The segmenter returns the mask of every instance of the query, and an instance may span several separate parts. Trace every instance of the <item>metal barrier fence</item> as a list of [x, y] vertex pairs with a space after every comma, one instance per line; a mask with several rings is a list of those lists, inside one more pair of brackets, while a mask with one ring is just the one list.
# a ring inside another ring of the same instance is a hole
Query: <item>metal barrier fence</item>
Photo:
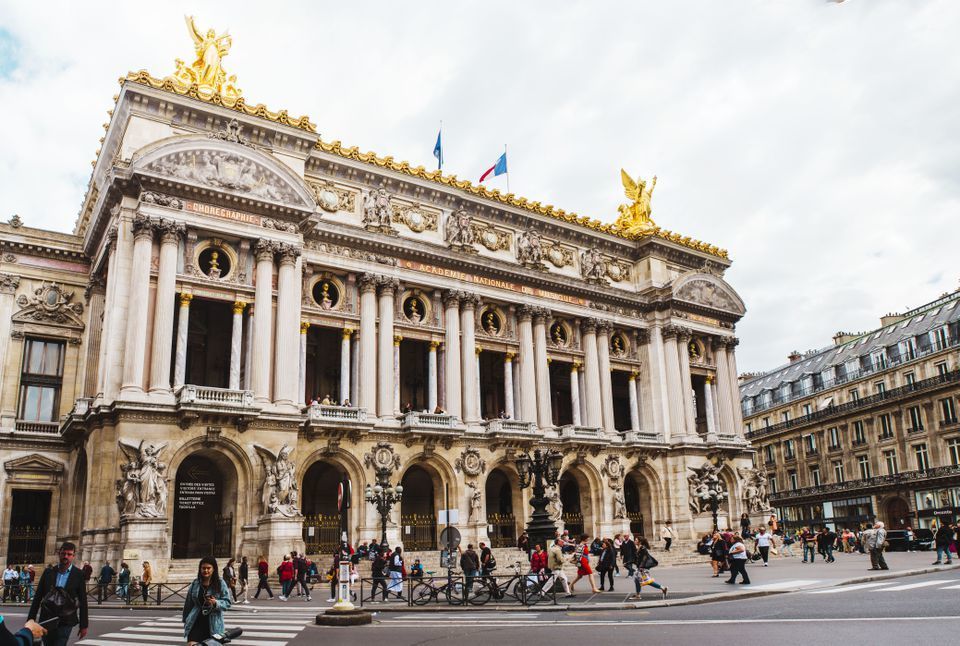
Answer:
[[437, 574], [428, 571], [426, 577], [408, 577], [404, 580], [377, 577], [360, 579], [359, 601], [361, 606], [377, 603], [404, 603], [410, 606], [424, 606], [434, 604], [464, 606], [480, 606], [488, 603], [531, 606], [539, 604], [556, 604], [556, 589], [559, 584], [554, 576], [534, 573], [516, 573], [509, 575], [492, 575], [468, 577], [459, 572], [452, 572], [448, 574]]
[[[158, 606], [167, 603], [182, 605], [186, 598], [190, 583], [154, 583], [146, 584], [146, 595], [144, 595], [144, 584], [138, 581], [133, 581], [126, 585], [114, 583], [104, 585], [97, 583], [89, 583], [86, 587], [86, 596], [89, 604], [94, 603], [98, 605], [113, 601], [125, 605], [143, 605]], [[28, 588], [13, 586], [6, 587], [2, 602], [29, 605], [37, 588], [35, 584]]]

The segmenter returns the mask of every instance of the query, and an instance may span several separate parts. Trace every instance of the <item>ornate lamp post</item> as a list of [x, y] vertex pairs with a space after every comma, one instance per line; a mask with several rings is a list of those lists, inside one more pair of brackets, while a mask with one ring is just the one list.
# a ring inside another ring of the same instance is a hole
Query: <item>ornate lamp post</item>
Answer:
[[530, 503], [534, 510], [527, 528], [530, 548], [539, 543], [546, 549], [549, 540], [553, 539], [556, 532], [556, 526], [546, 509], [549, 502], [546, 496], [546, 487], [557, 485], [562, 462], [562, 454], [548, 450], [544, 452], [535, 448], [532, 458], [529, 454], [521, 454], [515, 459], [522, 490], [532, 485], [533, 491]]
[[388, 480], [378, 478], [378, 483], [373, 486], [367, 484], [365, 491], [365, 500], [369, 503], [374, 505], [381, 517], [381, 544], [387, 544], [386, 532], [389, 515], [394, 504], [398, 503], [402, 500], [403, 487], [399, 484], [395, 487], [389, 484]]
[[717, 481], [709, 483], [709, 488], [701, 493], [699, 496], [701, 503], [701, 507], [711, 510], [714, 532], [719, 531], [718, 524], [718, 511], [721, 504], [728, 496], [727, 492], [723, 491], [722, 485], [718, 479]]

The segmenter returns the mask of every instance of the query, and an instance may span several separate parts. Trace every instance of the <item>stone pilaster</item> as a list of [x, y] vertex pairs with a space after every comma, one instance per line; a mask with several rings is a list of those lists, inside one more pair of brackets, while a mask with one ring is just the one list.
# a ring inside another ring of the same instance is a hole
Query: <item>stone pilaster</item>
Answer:
[[154, 225], [146, 216], [136, 215], [132, 224], [134, 239], [133, 259], [130, 277], [130, 288], [126, 336], [123, 360], [123, 381], [121, 392], [125, 394], [143, 393], [149, 303], [150, 271]]
[[274, 402], [279, 405], [294, 406], [299, 399], [296, 392], [299, 373], [287, 368], [287, 366], [297, 365], [299, 354], [299, 333], [301, 298], [300, 263], [301, 249], [293, 245], [282, 243], [277, 247], [278, 269], [278, 285], [274, 365]]
[[395, 397], [394, 348], [394, 300], [396, 292], [399, 287], [399, 281], [394, 278], [385, 278], [379, 281], [378, 290], [379, 320], [378, 340], [377, 403], [379, 417], [389, 417], [398, 412]]
[[478, 382], [476, 366], [475, 337], [475, 314], [479, 299], [474, 295], [470, 294], [461, 299], [460, 323], [461, 339], [461, 366], [463, 389], [463, 417], [466, 424], [479, 421], [478, 396]]
[[601, 393], [601, 408], [604, 430], [609, 434], [616, 434], [616, 430], [613, 403], [611, 367], [609, 356], [610, 334], [610, 325], [604, 322], [598, 325], [597, 336], [598, 363]]
[[235, 301], [232, 310], [233, 314], [232, 319], [231, 349], [229, 375], [229, 388], [235, 390], [240, 389], [241, 358], [242, 354], [243, 328], [243, 313], [247, 303], [240, 301]]
[[582, 426], [579, 370], [581, 364], [575, 361], [571, 364], [570, 377], [570, 392], [571, 400], [572, 420], [573, 426]]
[[727, 344], [725, 339], [715, 337], [712, 341], [711, 346], [716, 364], [716, 390], [719, 418], [719, 432], [724, 435], [733, 435], [735, 431], [735, 420], [733, 406], [739, 407], [739, 398], [732, 402], [728, 396], [730, 389], [728, 383], [730, 376], [727, 351]]
[[510, 352], [506, 352], [504, 359], [504, 412], [509, 419], [515, 419], [514, 396], [513, 365], [514, 354]]
[[160, 238], [160, 244], [151, 356], [150, 392], [170, 393], [170, 367], [173, 336], [173, 327], [176, 287], [176, 277], [179, 243], [185, 234], [186, 228], [184, 224], [176, 221], [163, 219], [153, 223]]
[[352, 328], [344, 328], [341, 335], [340, 374], [339, 404], [351, 399], [351, 348]]
[[303, 320], [300, 325], [299, 348], [299, 366], [297, 398], [296, 401], [299, 406], [305, 405], [306, 401], [306, 369], [307, 347], [307, 340], [310, 323]]
[[581, 340], [584, 351], [584, 370], [586, 409], [586, 426], [590, 427], [599, 428], [603, 426], [601, 398], [602, 398], [597, 339], [597, 321], [593, 319], [587, 319], [581, 323]]
[[438, 360], [437, 353], [439, 345], [439, 341], [430, 341], [428, 353], [428, 401], [427, 405], [428, 409], [431, 413], [435, 410], [438, 405]]
[[631, 425], [631, 430], [637, 433], [640, 429], [640, 414], [638, 401], [637, 382], [638, 372], [634, 371], [630, 373], [628, 381], [628, 388]]

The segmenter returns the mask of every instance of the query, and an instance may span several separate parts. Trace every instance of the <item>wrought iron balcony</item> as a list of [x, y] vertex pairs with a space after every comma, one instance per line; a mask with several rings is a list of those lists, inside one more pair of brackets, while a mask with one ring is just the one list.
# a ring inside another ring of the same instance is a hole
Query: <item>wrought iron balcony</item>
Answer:
[[883, 403], [894, 402], [904, 398], [948, 384], [960, 382], [960, 369], [906, 385], [835, 406], [831, 406], [787, 421], [750, 431], [746, 435], [748, 439], [755, 439], [793, 428], [802, 427], [811, 424], [845, 416], [851, 412], [871, 408]]
[[770, 494], [771, 501], [778, 504], [794, 503], [795, 499], [828, 496], [832, 494], [843, 493], [847, 494], [858, 493], [879, 489], [892, 488], [915, 482], [922, 482], [926, 485], [929, 481], [951, 479], [960, 479], [960, 465], [954, 465], [922, 470], [907, 471], [891, 475], [884, 475], [838, 483], [830, 483], [819, 486], [801, 488], [791, 491]]

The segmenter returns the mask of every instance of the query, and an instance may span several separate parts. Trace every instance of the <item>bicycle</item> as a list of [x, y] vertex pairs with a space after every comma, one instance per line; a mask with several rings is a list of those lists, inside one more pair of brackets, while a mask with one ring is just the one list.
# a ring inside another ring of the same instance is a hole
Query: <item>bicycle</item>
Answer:
[[468, 603], [475, 605], [483, 605], [492, 599], [500, 601], [509, 595], [518, 601], [522, 601], [524, 592], [524, 579], [528, 576], [522, 572], [522, 561], [516, 561], [512, 567], [514, 574], [504, 583], [500, 584], [493, 575], [488, 574], [474, 579], [473, 584], [479, 583], [481, 587], [476, 592], [471, 585], [467, 599]]
[[452, 572], [448, 574], [448, 580], [437, 586], [433, 571], [424, 571], [428, 578], [421, 579], [423, 580], [411, 589], [411, 602], [415, 605], [421, 606], [437, 600], [443, 595], [449, 605], [458, 605], [462, 604], [464, 588], [463, 582], [458, 574]]

